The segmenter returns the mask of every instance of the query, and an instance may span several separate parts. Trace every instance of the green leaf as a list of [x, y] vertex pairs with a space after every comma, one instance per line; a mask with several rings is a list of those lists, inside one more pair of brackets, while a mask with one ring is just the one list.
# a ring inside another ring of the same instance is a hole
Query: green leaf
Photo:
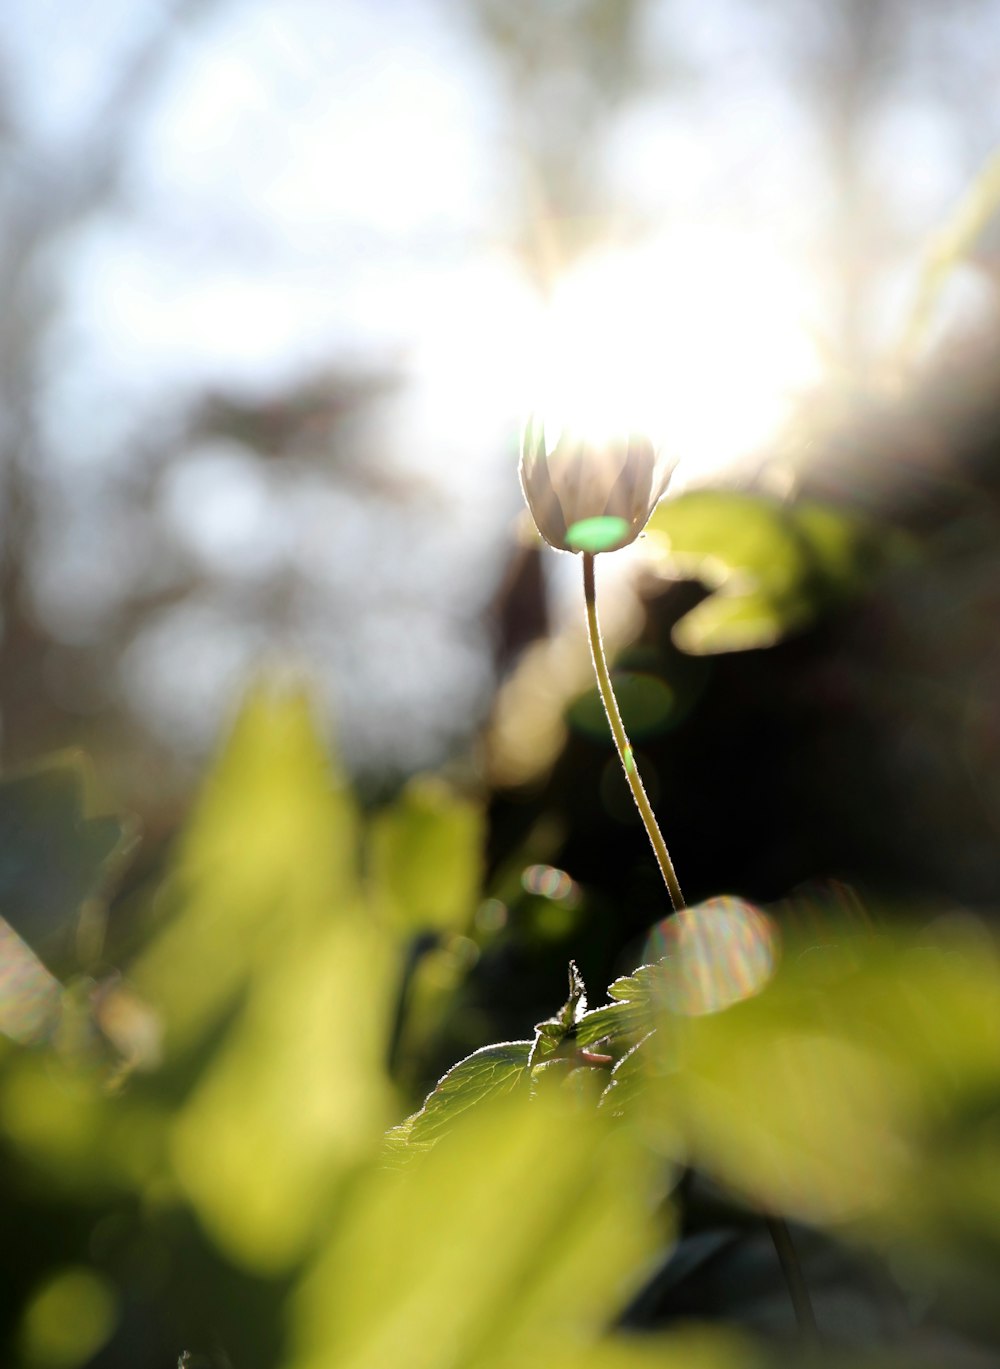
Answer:
[[578, 1045], [586, 1048], [601, 1041], [613, 1045], [632, 1036], [636, 1030], [641, 1029], [638, 1012], [628, 1003], [616, 1003], [589, 1011], [580, 1019], [575, 1036]]
[[673, 638], [680, 648], [695, 655], [766, 647], [811, 624], [824, 610], [855, 595], [888, 551], [867, 523], [833, 508], [810, 502], [789, 504], [763, 495], [700, 489], [660, 503], [646, 528], [662, 542], [664, 572], [672, 577], [698, 579], [714, 592], [675, 624]]
[[391, 1149], [401, 1144], [423, 1144], [434, 1141], [465, 1112], [490, 1098], [508, 1093], [526, 1081], [532, 1043], [528, 1041], [515, 1041], [486, 1046], [474, 1052], [456, 1064], [440, 1079], [420, 1110], [388, 1133], [387, 1139]]
[[638, 1038], [616, 1062], [611, 1072], [611, 1077], [602, 1095], [600, 1105], [607, 1108], [616, 1115], [627, 1114], [644, 1093], [651, 1073], [661, 1065], [655, 1057], [655, 1047], [663, 1044], [656, 1041], [656, 1030], [651, 1030]]
[[608, 995], [615, 1001], [611, 1004], [583, 1014], [577, 1025], [575, 1036], [578, 1045], [586, 1047], [601, 1040], [613, 1045], [622, 1042], [629, 1042], [650, 1030], [654, 1026], [657, 1002], [661, 999], [664, 970], [663, 961], [641, 966], [628, 976], [617, 979], [608, 989]]
[[643, 964], [629, 975], [618, 978], [608, 987], [608, 996], [617, 1002], [639, 1005], [652, 1006], [655, 1001], [661, 968], [660, 963]]
[[575, 1035], [574, 1027], [586, 1011], [586, 992], [584, 982], [574, 961], [569, 962], [569, 991], [567, 1000], [557, 1012], [536, 1026], [536, 1034], [529, 1063], [532, 1068], [540, 1065], [547, 1059], [556, 1055], [567, 1038]]
[[180, 1097], [169, 1132], [171, 1177], [218, 1246], [234, 1263], [262, 1274], [283, 1271], [300, 1258], [345, 1176], [377, 1149], [392, 1107], [384, 1059], [399, 953], [385, 925], [364, 907], [357, 861], [357, 818], [353, 801], [331, 765], [305, 696], [261, 689], [249, 698], [194, 816], [172, 884], [173, 916], [132, 970], [131, 980], [163, 1018], [166, 1064]]
[[374, 899], [386, 916], [398, 927], [409, 930], [462, 930], [468, 923], [478, 903], [481, 882], [484, 817], [480, 806], [456, 795], [446, 783], [429, 775], [412, 780], [393, 804], [372, 821], [368, 844], [368, 861]]
[[481, 1048], [452, 1067], [438, 1082], [421, 1109], [389, 1132], [386, 1141], [389, 1154], [398, 1153], [412, 1147], [420, 1148], [436, 1141], [462, 1114], [492, 1097], [509, 1093], [528, 1080], [532, 1070], [539, 1071], [556, 1062], [566, 1041], [572, 1040], [576, 1049], [575, 1029], [586, 1010], [585, 985], [575, 963], [571, 961], [568, 969], [569, 987], [567, 999], [558, 1011], [537, 1026], [534, 1040], [500, 1043]]
[[438, 1082], [421, 1109], [389, 1132], [386, 1139], [389, 1153], [398, 1153], [410, 1147], [423, 1147], [436, 1141], [465, 1112], [492, 1097], [508, 1093], [527, 1081], [532, 1071], [542, 1070], [556, 1061], [565, 1042], [575, 1037], [575, 1026], [587, 1009], [585, 985], [575, 963], [569, 962], [569, 990], [567, 1000], [557, 1012], [537, 1026], [534, 1040], [500, 1043], [481, 1048], [452, 1067]]
[[360, 922], [363, 918], [357, 855], [359, 822], [354, 800], [323, 746], [307, 695], [259, 686], [248, 697], [206, 783], [182, 841], [176, 867], [160, 901], [165, 920], [129, 973], [141, 992], [165, 1017], [167, 1058], [189, 1051], [228, 1013], [254, 975], [264, 975], [286, 947], [323, 933], [331, 922]]
[[1000, 961], [995, 948], [949, 931], [920, 939], [846, 938], [832, 956], [823, 948], [789, 950], [776, 978], [763, 992], [718, 1012], [688, 1018], [661, 1011], [656, 1038], [666, 1031], [673, 1057], [671, 1069], [658, 1069], [663, 1051], [648, 1054], [646, 1124], [662, 1124], [661, 1141], [679, 1162], [694, 1164], [756, 1204], [821, 1223], [862, 1222], [881, 1237], [932, 1221], [949, 1163], [939, 1130], [942, 1116], [954, 1116], [975, 1100], [1000, 1097]]
[[[654, 1216], [655, 1168], [626, 1129], [558, 1090], [533, 1099], [524, 1090], [466, 1113], [452, 1131], [415, 1164], [371, 1173], [362, 1181], [330, 1227], [325, 1246], [291, 1307], [292, 1347], [289, 1369], [379, 1369], [400, 1364], [412, 1369], [537, 1369], [569, 1359], [601, 1366], [606, 1329], [636, 1290], [664, 1234]], [[638, 1364], [625, 1354], [607, 1366]]]

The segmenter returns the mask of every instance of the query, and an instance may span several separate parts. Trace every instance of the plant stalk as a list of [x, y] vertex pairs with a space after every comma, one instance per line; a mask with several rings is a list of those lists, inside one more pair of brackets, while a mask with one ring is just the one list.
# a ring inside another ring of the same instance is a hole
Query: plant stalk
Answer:
[[595, 572], [595, 558], [593, 553], [583, 553], [584, 589], [591, 654], [600, 695], [631, 793], [650, 841], [675, 913], [685, 908], [685, 902], [673, 864], [640, 777], [630, 742], [624, 728], [610, 676], [600, 630], [596, 601]]

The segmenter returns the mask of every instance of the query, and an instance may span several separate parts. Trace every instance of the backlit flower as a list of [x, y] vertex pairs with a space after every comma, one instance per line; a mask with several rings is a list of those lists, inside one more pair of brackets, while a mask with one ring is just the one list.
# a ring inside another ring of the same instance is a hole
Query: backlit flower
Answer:
[[543, 538], [557, 549], [575, 552], [614, 551], [632, 542], [645, 525], [667, 485], [672, 468], [645, 435], [625, 433], [598, 441], [578, 434], [568, 428], [554, 429], [540, 417], [530, 418], [522, 434], [520, 476], [524, 495], [537, 527]]

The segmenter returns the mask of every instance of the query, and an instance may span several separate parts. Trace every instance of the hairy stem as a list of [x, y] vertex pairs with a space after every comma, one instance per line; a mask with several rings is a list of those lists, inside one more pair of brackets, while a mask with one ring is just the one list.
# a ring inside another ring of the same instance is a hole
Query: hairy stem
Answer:
[[583, 553], [584, 588], [591, 653], [599, 691], [621, 762], [635, 803], [652, 846], [675, 912], [684, 908], [685, 902], [671, 859], [637, 769], [632, 748], [624, 728], [611, 680], [603, 645], [597, 612], [595, 582], [594, 553]]

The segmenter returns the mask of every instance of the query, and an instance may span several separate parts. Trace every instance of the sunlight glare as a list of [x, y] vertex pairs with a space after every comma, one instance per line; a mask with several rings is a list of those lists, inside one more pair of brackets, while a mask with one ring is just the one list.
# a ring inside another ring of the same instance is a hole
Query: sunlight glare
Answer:
[[543, 415], [548, 446], [566, 429], [599, 440], [626, 431], [645, 432], [678, 464], [672, 490], [740, 471], [741, 466], [765, 453], [792, 413], [796, 397], [821, 379], [821, 351], [805, 320], [817, 314], [816, 285], [805, 268], [762, 239], [730, 228], [677, 230], [632, 246], [607, 246], [568, 266], [544, 299], [535, 294], [514, 261], [495, 254], [457, 271], [437, 273], [411, 312], [422, 319], [420, 335], [408, 358], [419, 383], [421, 422], [407, 414], [407, 446], [415, 461], [455, 473], [456, 454], [487, 453], [531, 413]]
[[645, 431], [679, 461], [679, 484], [687, 484], [738, 465], [774, 438], [789, 415], [796, 394], [819, 378], [818, 351], [803, 322], [807, 297], [805, 278], [771, 248], [745, 235], [701, 230], [675, 234], [629, 248], [607, 248], [579, 262], [557, 283], [537, 334], [527, 411], [542, 412], [553, 430], [566, 427], [599, 438], [627, 429]]

